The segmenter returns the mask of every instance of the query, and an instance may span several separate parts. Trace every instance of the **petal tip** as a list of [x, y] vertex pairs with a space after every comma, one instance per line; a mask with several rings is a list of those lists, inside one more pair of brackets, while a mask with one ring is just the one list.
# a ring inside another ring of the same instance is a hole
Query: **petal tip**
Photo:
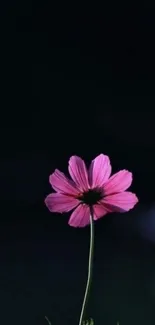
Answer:
[[135, 199], [135, 203], [136, 205], [139, 201], [139, 200], [136, 194], [134, 194]]
[[44, 200], [44, 203], [49, 210], [49, 196], [48, 194]]
[[58, 169], [55, 169], [53, 173], [49, 175], [49, 182], [51, 185], [52, 187], [52, 183], [53, 177], [55, 177], [56, 172], [57, 174]]
[[81, 157], [76, 155], [72, 155], [69, 159], [68, 163], [69, 165], [72, 164], [77, 164], [78, 162], [82, 160], [82, 158]]

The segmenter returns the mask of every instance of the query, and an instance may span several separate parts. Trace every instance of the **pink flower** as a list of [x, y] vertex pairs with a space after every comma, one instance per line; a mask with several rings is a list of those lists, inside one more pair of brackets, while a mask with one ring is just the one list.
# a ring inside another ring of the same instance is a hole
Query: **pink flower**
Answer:
[[69, 220], [69, 225], [75, 227], [84, 227], [90, 223], [90, 206], [93, 210], [93, 218], [96, 220], [111, 212], [126, 212], [133, 208], [138, 201], [138, 199], [134, 193], [127, 191], [132, 182], [132, 173], [126, 170], [122, 170], [110, 177], [111, 173], [111, 166], [109, 157], [103, 154], [101, 154], [92, 161], [88, 171], [84, 162], [79, 156], [72, 156], [69, 161], [69, 173], [72, 179], [73, 180], [68, 179], [63, 173], [56, 169], [52, 175], [50, 175], [49, 180], [51, 185], [56, 192], [48, 195], [45, 200], [45, 204], [51, 212], [57, 212], [61, 213], [70, 211], [75, 208]]

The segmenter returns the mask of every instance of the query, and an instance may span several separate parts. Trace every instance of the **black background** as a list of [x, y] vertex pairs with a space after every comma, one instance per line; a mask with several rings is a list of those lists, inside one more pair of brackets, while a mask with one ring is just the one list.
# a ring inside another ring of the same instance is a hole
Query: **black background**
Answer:
[[131, 212], [121, 215], [114, 214], [106, 216], [95, 224], [95, 256], [93, 284], [88, 311], [88, 317], [93, 317], [96, 325], [115, 325], [118, 319], [121, 325], [151, 325], [155, 323], [155, 156], [155, 97], [154, 93], [155, 79], [155, 50], [154, 46], [155, 26], [155, 13], [153, 7], [143, 3], [138, 10], [131, 8], [100, 8], [96, 9], [93, 5], [78, 7], [74, 4], [41, 2], [36, 4], [28, 2], [6, 2], [1, 4], [1, 33], [1, 88], [0, 105], [1, 109], [0, 128], [1, 157], [0, 162], [1, 211], [0, 224], [0, 320], [1, 324], [39, 325], [46, 324], [43, 316], [48, 315], [53, 325], [78, 324], [86, 280], [89, 243], [89, 227], [82, 229], [75, 229], [68, 226], [68, 215], [51, 215], [44, 205], [44, 199], [51, 189], [47, 179], [56, 167], [67, 173], [68, 158], [75, 154], [81, 156], [87, 163], [100, 153], [109, 154], [114, 172], [123, 168], [131, 170], [134, 176], [132, 188], [139, 198], [140, 202]]

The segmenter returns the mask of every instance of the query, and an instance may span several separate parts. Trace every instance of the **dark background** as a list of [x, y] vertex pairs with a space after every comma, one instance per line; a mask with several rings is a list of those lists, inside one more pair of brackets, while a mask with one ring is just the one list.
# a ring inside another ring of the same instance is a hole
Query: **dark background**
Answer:
[[37, 4], [28, 2], [6, 2], [1, 5], [0, 18], [1, 66], [0, 127], [0, 182], [1, 194], [0, 235], [0, 324], [33, 325], [42, 325], [47, 324], [43, 316], [48, 315], [53, 325], [78, 324], [86, 280], [89, 242], [89, 227], [82, 229], [75, 229], [68, 226], [68, 215], [51, 215], [44, 205], [44, 198], [51, 190], [48, 181], [49, 174], [56, 168], [66, 172], [69, 157], [74, 154], [81, 156], [88, 162], [100, 153], [109, 154], [114, 172], [123, 168], [131, 170], [135, 176], [132, 189], [139, 198], [140, 202], [131, 212], [121, 215], [114, 214], [106, 216], [95, 224], [95, 259], [93, 284], [88, 313], [88, 317], [93, 317], [96, 325], [115, 325], [118, 319], [121, 325], [151, 325], [155, 323], [155, 160], [155, 89], [155, 49], [154, 45], [155, 29], [155, 12], [153, 7], [142, 3], [140, 9], [111, 8], [97, 9], [92, 6], [77, 8], [76, 4], [38, 2]]

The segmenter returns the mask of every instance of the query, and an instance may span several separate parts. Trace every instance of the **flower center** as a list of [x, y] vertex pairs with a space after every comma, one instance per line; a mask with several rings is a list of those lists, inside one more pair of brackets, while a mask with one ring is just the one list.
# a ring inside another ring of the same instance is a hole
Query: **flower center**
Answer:
[[92, 189], [88, 190], [89, 191], [82, 193], [84, 194], [80, 195], [79, 199], [84, 203], [91, 206], [95, 204], [97, 204], [98, 201], [102, 199], [103, 195], [102, 191], [99, 189]]

